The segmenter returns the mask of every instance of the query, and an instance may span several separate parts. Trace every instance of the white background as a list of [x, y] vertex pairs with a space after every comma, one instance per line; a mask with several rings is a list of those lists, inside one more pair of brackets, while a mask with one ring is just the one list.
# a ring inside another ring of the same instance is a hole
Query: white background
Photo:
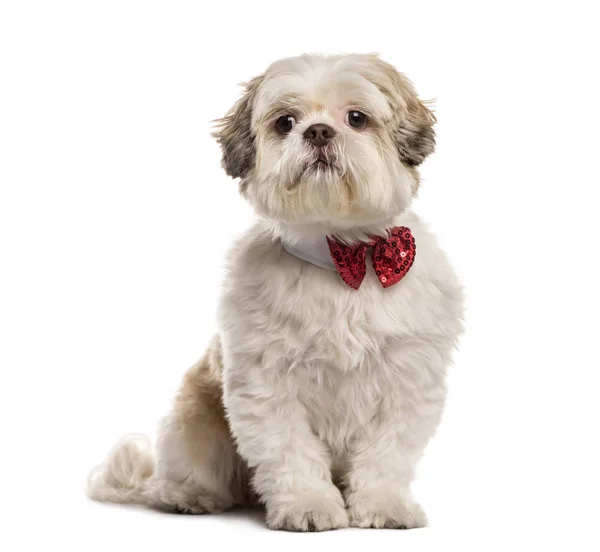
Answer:
[[[598, 550], [599, 442], [598, 273], [599, 127], [598, 30], [592, 2], [388, 2], [368, 1], [222, 2], [80, 1], [30, 2], [23, 0], [0, 3], [0, 419], [1, 429], [0, 547], [4, 550], [227, 550], [242, 546], [264, 550], [334, 549], [463, 550]], [[219, 516], [185, 517], [90, 503], [82, 493], [87, 473], [121, 434], [134, 431], [153, 435], [186, 369], [201, 355], [215, 328], [215, 311], [224, 253], [235, 235], [250, 224], [253, 216], [221, 169], [219, 151], [210, 137], [210, 121], [222, 115], [240, 94], [237, 84], [262, 71], [273, 59], [305, 52], [377, 52], [411, 77], [423, 98], [437, 98], [438, 152], [423, 166], [423, 184], [415, 209], [433, 226], [456, 266], [468, 292], [467, 330], [451, 373], [449, 399], [444, 420], [421, 465], [415, 491], [429, 514], [431, 527], [419, 531], [351, 530], [309, 535], [269, 532], [260, 513], [240, 512]]]

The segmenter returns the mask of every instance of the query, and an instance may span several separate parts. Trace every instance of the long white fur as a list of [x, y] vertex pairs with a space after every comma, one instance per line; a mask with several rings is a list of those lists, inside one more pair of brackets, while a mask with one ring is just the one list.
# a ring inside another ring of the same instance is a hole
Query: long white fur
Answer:
[[343, 519], [344, 500], [332, 482], [331, 470], [342, 472], [349, 487], [345, 501], [368, 514], [356, 514], [367, 526], [391, 504], [402, 505], [408, 512], [400, 514], [407, 526], [424, 525], [425, 519], [409, 495], [415, 465], [439, 421], [446, 393], [445, 374], [456, 339], [461, 331], [462, 293], [451, 267], [433, 237], [416, 215], [410, 212], [398, 218], [395, 223], [410, 227], [417, 242], [417, 260], [401, 283], [384, 291], [373, 271], [369, 271], [358, 292], [339, 283], [339, 274], [313, 266], [287, 254], [273, 239], [272, 230], [259, 223], [234, 246], [221, 306], [220, 320], [225, 356], [225, 403], [241, 455], [256, 469], [254, 484], [272, 510], [282, 515], [297, 496], [314, 495], [314, 507], [323, 507], [325, 495], [330, 509]]
[[[269, 527], [299, 530], [360, 526], [417, 527], [426, 525], [426, 517], [409, 490], [417, 463], [440, 420], [446, 395], [446, 371], [462, 328], [463, 294], [454, 272], [437, 241], [419, 217], [408, 209], [415, 189], [414, 174], [399, 162], [386, 132], [362, 136], [343, 126], [344, 88], [318, 96], [323, 81], [354, 84], [384, 126], [389, 119], [389, 105], [369, 80], [352, 79], [358, 67], [368, 66], [368, 58], [337, 58], [337, 64], [308, 56], [274, 64], [254, 102], [253, 124], [257, 134], [257, 168], [248, 182], [247, 197], [263, 217], [231, 247], [219, 310], [219, 336], [223, 357], [223, 399], [230, 431], [245, 466], [253, 478], [253, 488], [266, 507]], [[140, 502], [156, 505], [181, 503], [209, 488], [214, 511], [236, 502], [227, 483], [238, 466], [229, 434], [204, 431], [195, 435], [211, 442], [210, 454], [220, 451], [210, 463], [199, 464], [190, 452], [189, 438], [171, 415], [163, 427], [156, 474], [150, 479], [151, 465], [144, 450], [128, 447], [112, 456], [92, 481], [89, 492], [93, 499]], [[378, 233], [393, 225], [408, 225], [416, 239], [417, 253], [413, 267], [401, 282], [385, 290], [370, 268], [359, 291], [345, 286], [336, 272], [314, 266], [285, 252], [280, 238], [329, 233], [347, 240]], [[335, 155], [350, 178], [343, 186], [332, 174], [309, 175], [296, 188], [289, 190], [289, 175], [295, 173], [297, 161], [311, 154], [294, 134], [278, 142], [267, 130], [261, 115], [270, 103], [289, 90], [309, 95], [320, 107], [305, 105], [307, 121], [327, 120], [341, 135]], [[169, 495], [173, 480], [178, 482], [177, 493], [190, 495], [177, 501]], [[352, 188], [353, 204], [348, 207], [344, 185]]]

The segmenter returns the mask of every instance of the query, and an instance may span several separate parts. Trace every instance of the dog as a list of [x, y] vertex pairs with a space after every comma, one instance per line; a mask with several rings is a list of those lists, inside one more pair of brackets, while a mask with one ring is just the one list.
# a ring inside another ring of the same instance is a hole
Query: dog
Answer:
[[268, 528], [295, 531], [323, 531], [350, 526], [405, 529], [426, 526], [426, 516], [410, 491], [417, 463], [440, 421], [446, 394], [446, 373], [463, 326], [463, 292], [454, 270], [428, 228], [409, 207], [419, 188], [419, 166], [435, 149], [435, 115], [419, 97], [410, 81], [377, 55], [308, 55], [280, 60], [246, 84], [243, 95], [217, 125], [214, 135], [222, 149], [222, 166], [229, 176], [239, 180], [240, 192], [258, 214], [257, 222], [231, 248], [219, 309], [217, 333], [204, 357], [187, 372], [171, 412], [161, 425], [156, 453], [145, 437], [126, 437], [90, 475], [88, 494], [94, 500], [143, 504], [169, 511], [194, 514], [219, 512], [237, 506], [264, 503]]

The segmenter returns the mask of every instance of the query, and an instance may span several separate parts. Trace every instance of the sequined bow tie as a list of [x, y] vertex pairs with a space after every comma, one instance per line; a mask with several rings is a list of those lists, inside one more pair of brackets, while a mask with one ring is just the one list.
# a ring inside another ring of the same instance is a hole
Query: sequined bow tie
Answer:
[[353, 289], [359, 288], [366, 274], [366, 256], [368, 248], [372, 246], [372, 255], [373, 267], [383, 287], [387, 288], [399, 282], [406, 274], [412, 266], [416, 253], [415, 241], [409, 228], [401, 226], [390, 229], [388, 238], [376, 237], [369, 242], [347, 245], [328, 237], [327, 240], [334, 265], [345, 283]]

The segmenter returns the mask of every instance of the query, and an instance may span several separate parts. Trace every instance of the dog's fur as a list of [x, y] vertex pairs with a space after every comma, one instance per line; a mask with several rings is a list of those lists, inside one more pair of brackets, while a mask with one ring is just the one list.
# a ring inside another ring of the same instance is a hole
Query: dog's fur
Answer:
[[[184, 513], [217, 512], [238, 505], [264, 502], [268, 527], [299, 531], [332, 529], [349, 526], [411, 528], [426, 525], [426, 517], [409, 490], [416, 464], [438, 424], [444, 404], [446, 370], [462, 326], [463, 294], [450, 264], [423, 222], [408, 209], [419, 185], [418, 166], [435, 148], [434, 116], [405, 77], [375, 55], [303, 56], [275, 62], [264, 74], [250, 81], [242, 98], [220, 122], [215, 135], [223, 150], [223, 167], [230, 176], [240, 179], [240, 190], [261, 218], [232, 248], [220, 304], [219, 331], [205, 356], [188, 372], [172, 411], [161, 427], [156, 463], [149, 445], [143, 438], [123, 441], [90, 477], [89, 495], [96, 500], [138, 503]], [[330, 235], [349, 242], [384, 233], [394, 225], [408, 225], [416, 239], [417, 258], [408, 275], [398, 284], [384, 290], [370, 268], [360, 290], [348, 288], [336, 272], [319, 268], [285, 252], [280, 241], [292, 242], [303, 236]], [[328, 165], [315, 164], [318, 153], [303, 137], [304, 130], [313, 123], [326, 123], [338, 133], [323, 151]], [[357, 130], [345, 123], [345, 114], [355, 108], [368, 116], [366, 127]], [[295, 116], [296, 126], [285, 136], [275, 131], [275, 120], [287, 113]]]

